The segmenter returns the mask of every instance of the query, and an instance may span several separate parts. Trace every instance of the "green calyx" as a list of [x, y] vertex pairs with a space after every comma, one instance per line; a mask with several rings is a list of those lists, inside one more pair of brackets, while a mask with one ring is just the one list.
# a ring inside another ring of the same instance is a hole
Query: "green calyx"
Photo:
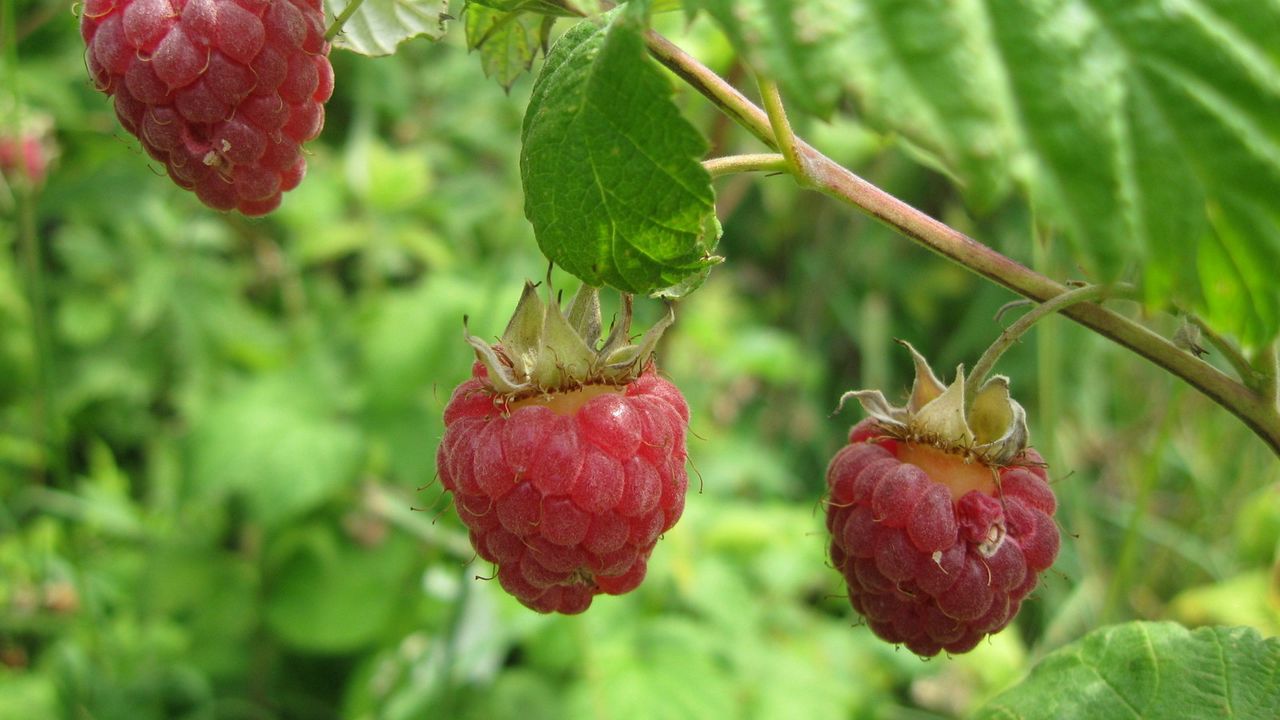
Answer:
[[1010, 397], [1008, 377], [994, 375], [975, 392], [967, 390], [964, 365], [958, 367], [955, 379], [950, 386], [944, 385], [936, 376], [926, 360], [908, 342], [900, 342], [911, 353], [915, 366], [915, 378], [911, 395], [906, 406], [892, 406], [880, 390], [851, 391], [841, 397], [841, 406], [850, 398], [856, 399], [866, 411], [892, 434], [905, 440], [926, 443], [947, 451], [960, 452], [991, 465], [1001, 466], [1010, 464], [1028, 447], [1029, 437], [1025, 409]]
[[589, 385], [627, 385], [643, 371], [660, 337], [675, 319], [671, 310], [635, 343], [631, 343], [632, 297], [623, 293], [621, 315], [601, 344], [602, 322], [598, 288], [583, 284], [562, 311], [558, 298], [543, 302], [534, 283], [526, 282], [523, 294], [498, 344], [490, 344], [464, 330], [464, 335], [488, 373], [487, 384], [494, 393], [511, 398], [566, 391]]

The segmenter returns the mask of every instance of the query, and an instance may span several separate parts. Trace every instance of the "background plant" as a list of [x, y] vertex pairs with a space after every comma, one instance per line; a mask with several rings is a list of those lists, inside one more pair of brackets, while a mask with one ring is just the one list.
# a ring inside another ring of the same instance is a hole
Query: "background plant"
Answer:
[[[873, 716], [967, 714], [1019, 679], [1038, 658], [1109, 622], [1140, 618], [1277, 630], [1276, 547], [1280, 532], [1280, 471], [1268, 446], [1216, 403], [1093, 332], [1050, 318], [1001, 361], [1033, 418], [1035, 443], [1054, 465], [1067, 540], [1057, 570], [1012, 628], [965, 658], [922, 663], [853, 626], [835, 573], [822, 565], [821, 472], [852, 418], [827, 418], [842, 390], [906, 385], [891, 338], [910, 337], [942, 367], [974, 359], [999, 330], [990, 318], [1011, 294], [784, 177], [735, 175], [714, 180], [725, 261], [681, 307], [661, 359], [694, 408], [692, 460], [704, 480], [682, 523], [666, 537], [642, 589], [574, 619], [535, 617], [482, 581], [456, 521], [429, 483], [445, 388], [468, 371], [458, 320], [495, 334], [523, 279], [545, 272], [521, 190], [522, 117], [538, 96], [524, 68], [543, 38], [572, 32], [569, 18], [546, 30], [541, 4], [473, 3], [438, 43], [381, 41], [388, 58], [334, 52], [338, 88], [306, 181], [264, 222], [210, 213], [150, 169], [85, 79], [74, 18], [57, 2], [5, 0], [3, 22], [6, 129], [39, 112], [53, 117], [60, 159], [39, 188], [5, 177], [0, 228], [0, 717], [217, 717], [622, 716]], [[987, 3], [862, 3], [704, 3], [695, 20], [663, 12], [653, 22], [695, 58], [754, 97], [753, 70], [775, 78], [797, 134], [837, 163], [1051, 279], [1137, 282], [1140, 296], [1106, 305], [1172, 340], [1187, 309], [1218, 372], [1254, 393], [1264, 389], [1277, 320], [1275, 212], [1276, 13], [1265, 3], [1027, 3], [996, 17]], [[679, 80], [667, 118], [706, 138], [711, 157], [766, 153], [767, 120], [737, 125]], [[1171, 657], [1203, 657], [1209, 640], [1163, 629]], [[514, 11], [503, 44], [482, 43], [484, 22]], [[370, 9], [413, 7], [437, 35], [439, 3], [412, 7], [366, 0]], [[620, 71], [673, 81], [635, 53]], [[1235, 631], [1214, 630], [1214, 646], [1230, 646]], [[1054, 697], [1029, 683], [1035, 703]]]

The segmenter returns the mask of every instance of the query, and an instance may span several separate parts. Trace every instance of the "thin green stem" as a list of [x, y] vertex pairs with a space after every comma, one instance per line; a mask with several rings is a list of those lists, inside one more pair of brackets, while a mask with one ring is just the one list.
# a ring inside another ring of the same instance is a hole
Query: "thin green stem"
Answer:
[[[58, 485], [65, 486], [65, 466], [55, 400], [52, 365], [53, 345], [47, 318], [41, 247], [36, 228], [36, 200], [38, 189], [30, 179], [20, 177], [13, 184], [15, 198], [17, 246], [30, 314], [31, 340], [35, 362], [35, 387], [32, 397], [32, 431], [44, 456], [40, 474], [50, 474]], [[24, 105], [18, 80], [20, 68], [16, 31], [16, 9], [14, 0], [4, 0], [0, 8], [0, 46], [4, 49], [3, 66], [5, 92], [12, 104], [4, 125], [18, 138], [22, 135]]]
[[713, 179], [726, 175], [749, 172], [788, 172], [792, 168], [785, 157], [779, 154], [743, 154], [709, 159], [702, 162], [703, 167], [709, 172]]
[[1280, 413], [1280, 354], [1277, 350], [1277, 345], [1273, 342], [1261, 350], [1257, 359], [1257, 370], [1260, 380], [1259, 391], [1263, 397], [1268, 399], [1275, 409]]
[[770, 148], [778, 149], [770, 123], [765, 113], [725, 80], [655, 31], [648, 31], [645, 36], [646, 44], [651, 55], [697, 91], [706, 97], [731, 119], [741, 126]]
[[465, 535], [450, 531], [433, 523], [429, 516], [410, 507], [410, 500], [400, 496], [384, 485], [371, 483], [364, 487], [363, 506], [369, 512], [406, 532], [432, 547], [442, 549], [463, 562], [468, 562], [476, 555]]
[[[1104, 563], [1102, 567], [1109, 565], [1113, 567], [1099, 617], [1103, 622], [1118, 622], [1124, 618], [1118, 613], [1126, 591], [1140, 586], [1144, 578], [1133, 576], [1147, 566], [1139, 566], [1140, 551], [1147, 544], [1142, 533], [1145, 520], [1153, 515], [1152, 501], [1161, 473], [1160, 463], [1146, 462], [1137, 464], [1136, 493], [1126, 521], [1118, 553], [1112, 546], [1108, 553], [1112, 562]], [[1161, 412], [1162, 418], [1152, 446], [1157, 452], [1167, 447], [1178, 417], [1177, 413]]]
[[1105, 285], [1086, 285], [1065, 292], [1047, 301], [1041, 303], [1026, 313], [1004, 330], [988, 348], [974, 365], [966, 384], [975, 388], [979, 387], [1003, 354], [1014, 344], [1038, 321], [1044, 317], [1078, 303], [1094, 301], [1105, 297], [1112, 292], [1112, 287]]
[[360, 8], [365, 0], [351, 0], [339, 14], [330, 25], [326, 31], [324, 37], [326, 41], [332, 42], [342, 30], [345, 24]]
[[53, 349], [47, 319], [43, 270], [40, 247], [35, 228], [34, 200], [29, 183], [19, 182], [17, 188], [18, 237], [30, 313], [32, 347], [34, 348], [36, 381], [32, 399], [33, 432], [37, 434], [38, 442], [45, 456], [45, 468], [60, 485], [64, 486], [60, 435], [57, 421], [52, 368]]
[[[1025, 297], [1042, 303], [1069, 291], [1064, 285], [1019, 263], [883, 191], [797, 138], [795, 152], [809, 185], [861, 211], [921, 245]], [[1093, 303], [1082, 303], [1064, 309], [1064, 315], [1127, 348], [1183, 380], [1238, 417], [1280, 456], [1280, 411], [1272, 398], [1266, 398], [1137, 322]], [[645, 36], [650, 53], [729, 116], [771, 148], [779, 149], [767, 113], [705, 66], [657, 34], [651, 32]]]
[[793, 173], [799, 182], [807, 178], [796, 151], [796, 138], [786, 113], [776, 81], [759, 75], [757, 83], [770, 125], [780, 152], [790, 166], [794, 169]]

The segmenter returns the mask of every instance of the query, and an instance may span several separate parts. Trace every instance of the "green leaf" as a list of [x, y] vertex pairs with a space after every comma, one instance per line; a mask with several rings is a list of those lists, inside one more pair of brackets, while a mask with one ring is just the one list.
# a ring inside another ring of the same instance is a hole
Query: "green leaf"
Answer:
[[[1280, 265], [1280, 217], [1273, 200], [1280, 195], [1280, 55], [1273, 50], [1280, 31], [1280, 4], [1252, 2], [1169, 3], [1158, 0], [1047, 0], [1031, 3], [997, 3], [990, 0], [695, 0], [693, 6], [707, 11], [754, 66], [778, 79], [790, 104], [817, 114], [829, 114], [844, 96], [852, 96], [869, 123], [942, 163], [978, 211], [997, 206], [1015, 187], [1026, 194], [1039, 214], [1065, 232], [1078, 264], [1095, 281], [1136, 276], [1153, 306], [1175, 301], [1203, 312], [1212, 324], [1257, 345], [1280, 332], [1280, 298], [1267, 271]], [[1226, 269], [1231, 281], [1211, 275]]]
[[979, 718], [1036, 718], [1105, 720], [1109, 718], [1163, 718], [1186, 717], [1273, 718], [1280, 703], [1280, 686], [1276, 681], [1280, 668], [1280, 640], [1262, 637], [1252, 628], [1205, 627], [1192, 631], [1174, 623], [1132, 622], [1100, 629], [1044, 658], [1022, 683], [996, 697], [975, 715]]
[[1276, 268], [1280, 268], [1280, 215], [1259, 206], [1239, 207], [1237, 198], [1227, 198], [1223, 207], [1211, 206], [1209, 215], [1212, 231], [1202, 240], [1199, 266], [1204, 292], [1204, 307], [1215, 327], [1239, 336], [1255, 348], [1274, 336], [1273, 328], [1280, 326], [1280, 308], [1277, 304]]
[[492, 686], [487, 687], [485, 693], [479, 698], [474, 712], [469, 713], [466, 717], [486, 720], [500, 718], [520, 718], [524, 720], [557, 720], [566, 717], [562, 705], [563, 692], [544, 675], [518, 668], [502, 672], [496, 677]]
[[58, 688], [54, 679], [46, 675], [12, 670], [5, 668], [0, 671], [0, 720], [23, 720], [34, 717], [56, 717], [58, 713]]
[[800, 2], [785, 0], [686, 0], [689, 11], [706, 10], [721, 26], [734, 44], [748, 59], [752, 66], [776, 79], [786, 91], [788, 100], [815, 114], [826, 116], [830, 114], [840, 98], [842, 86], [838, 67], [831, 65], [841, 59], [842, 34], [855, 30], [855, 8], [859, 3], [846, 0], [807, 0]]
[[[470, 5], [481, 5], [495, 10], [506, 11], [524, 11], [554, 17], [566, 17], [579, 18], [600, 15], [615, 3], [604, 0], [467, 0]], [[650, 6], [653, 12], [670, 12], [683, 8], [683, 0], [618, 0], [616, 4], [631, 3], [644, 3]]]
[[209, 674], [231, 676], [243, 668], [242, 647], [250, 641], [258, 626], [259, 574], [255, 563], [230, 553], [212, 552], [208, 547], [174, 542], [149, 552], [147, 559], [148, 571], [137, 591], [159, 615], [187, 618], [183, 626], [190, 637], [191, 646], [183, 658]]
[[300, 542], [282, 563], [272, 581], [266, 602], [265, 619], [269, 628], [292, 646], [308, 651], [334, 653], [353, 650], [376, 641], [395, 619], [397, 610], [415, 596], [411, 577], [417, 553], [414, 544], [404, 536], [395, 533], [374, 546], [362, 547], [340, 538], [332, 529], [310, 526], [292, 538]]
[[479, 50], [482, 66], [486, 77], [491, 77], [508, 90], [520, 74], [530, 69], [538, 51], [545, 51], [554, 18], [519, 11], [496, 10], [473, 2], [468, 4], [464, 12], [467, 44], [469, 49]]
[[330, 494], [354, 480], [362, 457], [361, 435], [349, 421], [340, 417], [334, 402], [332, 384], [310, 373], [296, 371], [261, 377], [229, 389], [198, 418], [190, 438], [192, 453], [192, 483], [197, 495], [214, 496], [237, 495], [244, 498], [252, 515], [264, 524], [274, 525], [323, 503]]
[[[342, 30], [333, 42], [333, 46], [369, 56], [380, 56], [392, 54], [400, 43], [414, 37], [423, 36], [436, 41], [446, 32], [446, 22], [449, 18], [447, 0], [364, 0], [358, 10], [345, 22]], [[326, 17], [335, 18], [354, 0], [325, 0]]]
[[1247, 625], [1273, 636], [1280, 633], [1280, 593], [1275, 592], [1270, 569], [1262, 569], [1248, 572], [1206, 585], [1183, 590], [1169, 604], [1170, 616], [1186, 623], [1195, 625], [1216, 624]]
[[372, 139], [364, 146], [365, 152], [362, 158], [366, 160], [368, 184], [364, 188], [364, 199], [372, 210], [388, 214], [413, 208], [430, 192], [433, 180], [425, 155], [392, 147], [377, 139]]
[[570, 0], [468, 0], [468, 5], [473, 6], [477, 5], [503, 12], [526, 12], [557, 17], [578, 17], [590, 12], [598, 11], [598, 0], [594, 2], [574, 2]]
[[671, 617], [644, 623], [642, 634], [636, 626], [621, 628], [596, 622], [598, 630], [592, 634], [591, 654], [598, 664], [569, 697], [570, 718], [600, 716], [594, 708], [605, 707], [610, 709], [609, 717], [619, 720], [682, 720], [688, 718], [741, 717], [731, 675], [704, 627], [687, 620]]
[[544, 255], [574, 275], [592, 285], [608, 284], [626, 292], [647, 293], [677, 284], [712, 264], [709, 216], [714, 213], [714, 195], [708, 174], [697, 160], [706, 152], [706, 141], [681, 115], [671, 99], [671, 83], [645, 54], [642, 22], [631, 13], [615, 12], [603, 27], [590, 20], [578, 23], [554, 45], [536, 80], [524, 124], [521, 169], [526, 198], [525, 209]]

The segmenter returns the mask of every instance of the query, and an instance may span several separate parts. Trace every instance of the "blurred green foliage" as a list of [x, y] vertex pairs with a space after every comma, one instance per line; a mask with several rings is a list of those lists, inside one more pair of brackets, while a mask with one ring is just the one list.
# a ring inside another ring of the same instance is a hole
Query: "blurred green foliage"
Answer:
[[[825, 564], [821, 501], [825, 464], [856, 415], [830, 417], [840, 392], [858, 386], [905, 392], [909, 366], [892, 338], [908, 338], [944, 368], [973, 360], [1000, 329], [991, 316], [1009, 295], [784, 178], [734, 177], [717, 181], [725, 263], [680, 309], [660, 359], [693, 407], [691, 458], [697, 472], [685, 519], [658, 545], [646, 583], [630, 596], [600, 599], [584, 617], [542, 617], [524, 609], [492, 583], [433, 476], [442, 405], [472, 361], [460, 333], [464, 314], [479, 335], [497, 335], [526, 278], [546, 273], [523, 212], [517, 170], [519, 128], [531, 81], [521, 77], [508, 94], [485, 77], [456, 30], [439, 45], [411, 41], [388, 59], [333, 55], [339, 84], [304, 184], [264, 221], [209, 212], [150, 165], [86, 78], [73, 15], [53, 0], [6, 0], [4, 130], [29, 113], [52, 116], [59, 159], [42, 188], [7, 181], [0, 189], [0, 718], [498, 718], [947, 717], [965, 714], [1017, 680], [1037, 658], [1105, 623], [1133, 618], [1253, 625], [1270, 636], [1280, 632], [1280, 469], [1264, 445], [1224, 411], [1141, 361], [1059, 318], [1046, 321], [1004, 360], [1062, 500], [1063, 555], [1015, 625], [966, 656], [925, 662], [874, 639], [842, 599], [839, 576]], [[801, 134], [883, 187], [1052, 275], [1070, 275], [1070, 255], [1021, 203], [1011, 201], [976, 219], [953, 187], [896, 142], [848, 119], [819, 124], [799, 120]], [[757, 148], [686, 90], [676, 99], [720, 153]], [[670, 18], [683, 44], [730, 77], [738, 73], [727, 42], [702, 21], [686, 29]], [[637, 311], [654, 320], [661, 308], [646, 301]]]

